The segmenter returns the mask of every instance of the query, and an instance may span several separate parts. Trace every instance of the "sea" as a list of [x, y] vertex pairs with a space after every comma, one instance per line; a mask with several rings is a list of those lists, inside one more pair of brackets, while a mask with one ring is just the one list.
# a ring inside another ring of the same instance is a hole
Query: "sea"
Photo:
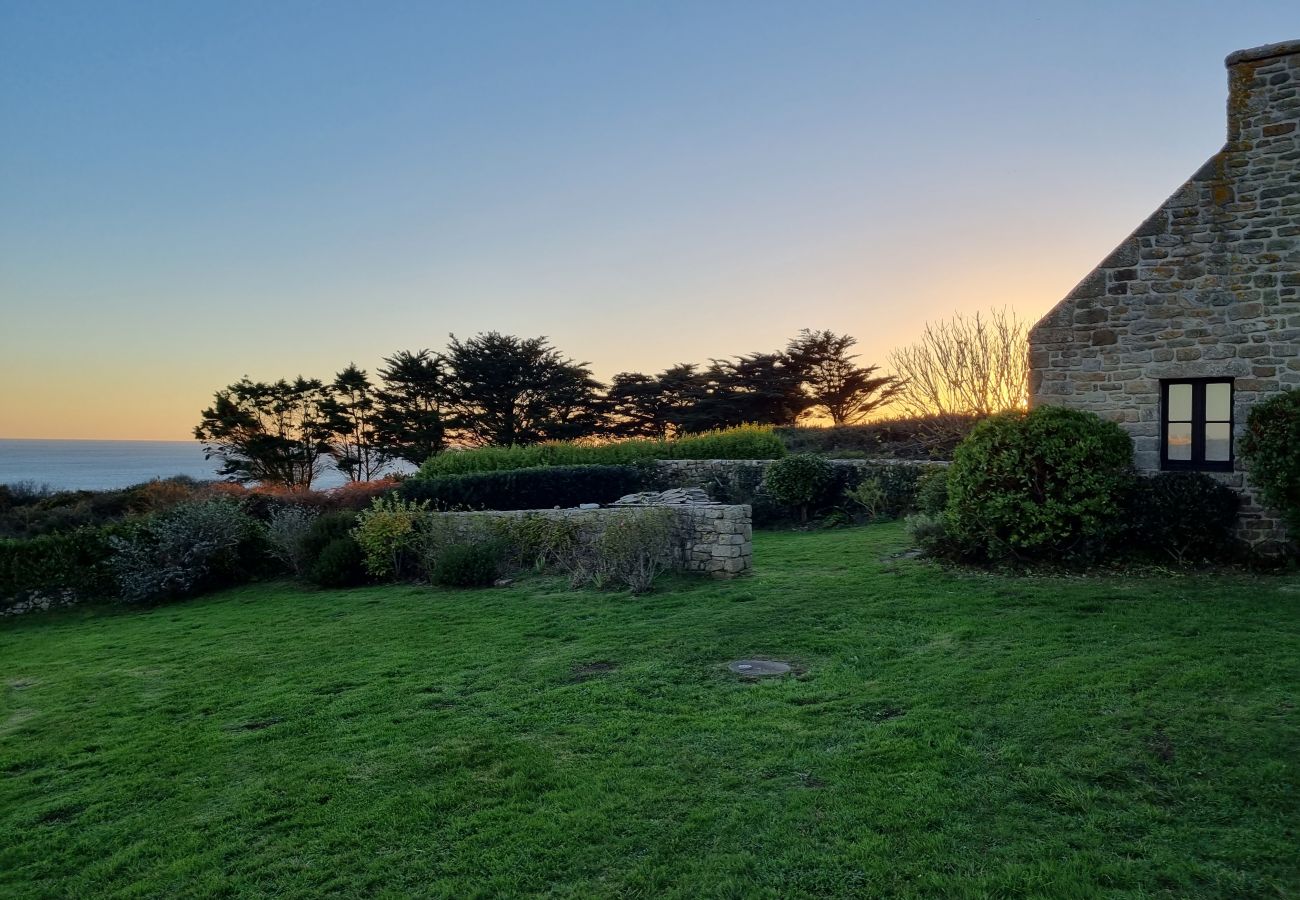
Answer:
[[[217, 480], [217, 461], [205, 461], [201, 445], [195, 441], [73, 440], [0, 439], [0, 484], [23, 483], [52, 490], [104, 490], [121, 488], [159, 478], [182, 475], [201, 480]], [[323, 489], [341, 485], [347, 479], [328, 464], [312, 486]]]

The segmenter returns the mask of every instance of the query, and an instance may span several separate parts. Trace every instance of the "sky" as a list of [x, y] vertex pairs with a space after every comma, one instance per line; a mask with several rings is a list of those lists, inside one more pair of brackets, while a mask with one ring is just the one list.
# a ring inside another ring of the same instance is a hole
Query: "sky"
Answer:
[[240, 378], [329, 377], [351, 361], [372, 371], [387, 355], [489, 330], [550, 339], [601, 377], [781, 347], [803, 327], [855, 334], [863, 363], [886, 365], [890, 349], [915, 341], [926, 322], [999, 306], [1038, 319], [1224, 142], [1227, 53], [1300, 36], [1296, 2], [1164, 0], [1113, 2], [596, 2], [61, 2], [0, 0], [0, 438], [187, 439], [214, 391]]

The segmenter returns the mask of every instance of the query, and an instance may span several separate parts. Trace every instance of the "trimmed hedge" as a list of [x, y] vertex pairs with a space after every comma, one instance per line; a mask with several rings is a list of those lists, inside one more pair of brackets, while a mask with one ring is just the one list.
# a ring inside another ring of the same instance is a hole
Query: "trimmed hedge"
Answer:
[[550, 442], [520, 447], [490, 447], [471, 450], [446, 452], [430, 458], [421, 468], [420, 478], [530, 468], [581, 465], [626, 465], [653, 459], [775, 459], [786, 455], [785, 447], [770, 426], [741, 426], [733, 428], [688, 435], [672, 440], [632, 439], [600, 444], [569, 442]]
[[775, 431], [789, 453], [816, 453], [832, 458], [852, 459], [887, 458], [914, 460], [950, 460], [955, 449], [981, 419], [976, 416], [954, 416], [886, 419], [862, 424], [818, 427], [808, 426], [780, 426]]
[[1239, 542], [1234, 532], [1242, 498], [1237, 492], [1202, 472], [1164, 472], [1139, 478], [1128, 498], [1126, 520], [1129, 524], [1128, 550], [1132, 553], [1145, 553], [1160, 559], [1171, 559], [1180, 564], [1230, 560], [1239, 555]]
[[115, 592], [115, 580], [107, 563], [113, 552], [109, 538], [122, 533], [122, 529], [111, 527], [101, 528], [85, 527], [68, 533], [42, 536], [24, 540], [0, 540], [0, 608], [5, 608], [34, 595], [50, 596], [70, 594], [72, 599], [82, 600], [94, 597], [111, 597]]
[[642, 489], [647, 477], [640, 468], [629, 465], [578, 465], [574, 466], [557, 466], [409, 479], [398, 488], [398, 495], [407, 501], [428, 501], [435, 508], [443, 510], [463, 509], [512, 510], [574, 507], [584, 503], [607, 503]]

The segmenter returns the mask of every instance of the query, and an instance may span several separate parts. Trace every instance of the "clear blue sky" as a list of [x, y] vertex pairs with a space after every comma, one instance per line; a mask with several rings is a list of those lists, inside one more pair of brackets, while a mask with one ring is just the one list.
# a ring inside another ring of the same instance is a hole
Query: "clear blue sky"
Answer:
[[1300, 6], [1292, 2], [886, 3], [787, 2], [574, 3], [0, 2], [0, 13], [0, 437], [185, 437], [214, 390], [238, 378], [331, 374], [351, 360], [370, 368], [394, 349], [442, 346], [449, 331], [543, 334], [602, 375], [777, 347], [802, 326], [855, 333], [869, 362], [914, 338], [926, 319], [1007, 303], [1029, 319], [1041, 314], [1223, 142], [1227, 52], [1300, 35]]

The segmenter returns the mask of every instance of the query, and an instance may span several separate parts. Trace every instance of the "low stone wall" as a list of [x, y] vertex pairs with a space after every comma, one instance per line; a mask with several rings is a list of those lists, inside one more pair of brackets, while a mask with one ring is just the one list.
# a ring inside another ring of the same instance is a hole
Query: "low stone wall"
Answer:
[[671, 541], [674, 570], [726, 578], [749, 574], [752, 570], [752, 514], [749, 505], [700, 504], [696, 505], [663, 505], [585, 509], [553, 509], [510, 511], [450, 512], [440, 514], [453, 522], [463, 523], [464, 531], [474, 527], [474, 523], [504, 518], [539, 517], [549, 519], [566, 519], [577, 523], [581, 540], [592, 541], [609, 522], [632, 516], [647, 509], [662, 509], [671, 512], [674, 522]]
[[[659, 460], [654, 463], [655, 468], [656, 488], [661, 489], [700, 487], [705, 490], [712, 499], [725, 502], [751, 501], [767, 468], [774, 460], [714, 460]], [[881, 458], [877, 459], [864, 459], [826, 460], [834, 468], [870, 473], [884, 466], [898, 466], [929, 470], [946, 467], [948, 463], [944, 461], [926, 461]]]

